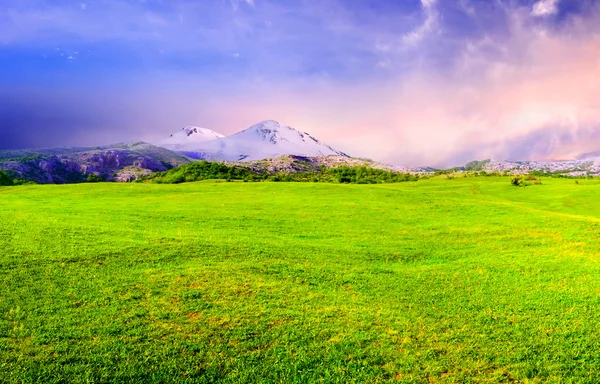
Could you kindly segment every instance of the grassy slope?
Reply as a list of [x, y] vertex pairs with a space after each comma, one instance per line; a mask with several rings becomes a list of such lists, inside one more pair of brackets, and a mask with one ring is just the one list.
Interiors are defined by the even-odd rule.
[[0, 382], [117, 381], [144, 382], [307, 382], [319, 379], [326, 382], [428, 381], [494, 381], [525, 380], [597, 382], [600, 375], [600, 254], [600, 182], [545, 179], [542, 186], [511, 188], [506, 178], [471, 178], [371, 186], [299, 183], [194, 183], [178, 185], [110, 184], [0, 188]]

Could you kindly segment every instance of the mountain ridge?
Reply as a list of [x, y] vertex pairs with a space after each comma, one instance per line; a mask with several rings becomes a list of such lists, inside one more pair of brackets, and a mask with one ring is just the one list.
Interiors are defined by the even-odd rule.
[[[163, 172], [171, 168], [197, 160], [203, 160], [244, 167], [256, 172], [277, 173], [312, 172], [324, 168], [345, 167], [366, 167], [391, 171], [425, 174], [433, 173], [438, 169], [429, 167], [407, 167], [390, 165], [367, 159], [354, 158], [320, 141], [311, 135], [273, 120], [264, 120], [232, 135], [225, 136], [211, 129], [187, 125], [158, 144], [135, 142], [93, 147], [78, 147], [11, 150], [0, 150], [0, 168], [16, 179], [30, 180], [39, 183], [68, 183], [85, 181], [91, 176], [107, 181], [132, 181], [155, 172]], [[539, 172], [545, 174], [578, 177], [585, 176], [600, 177], [600, 151], [584, 153], [574, 160], [554, 161], [499, 161], [490, 159], [470, 162], [461, 167], [452, 168], [448, 170], [522, 173]]]
[[338, 156], [351, 157], [343, 152], [339, 151], [320, 141], [306, 132], [302, 132], [290, 126], [284, 125], [274, 120], [264, 120], [245, 129], [229, 136], [219, 137], [212, 140], [193, 142], [186, 137], [179, 136], [180, 143], [168, 143], [166, 149], [172, 149], [195, 159], [230, 161], [246, 161], [259, 160], [286, 155], [305, 156]]
[[132, 142], [109, 146], [89, 147], [32, 149], [0, 151], [0, 168], [15, 179], [21, 179], [43, 184], [55, 184], [74, 183], [87, 181], [91, 174], [101, 180], [127, 182], [152, 173], [167, 170], [173, 167], [187, 163], [191, 160], [181, 155], [145, 142]]
[[580, 159], [573, 160], [551, 161], [519, 161], [503, 160], [501, 161], [488, 159], [481, 161], [473, 161], [460, 168], [467, 171], [504, 172], [519, 173], [527, 173], [536, 171], [548, 174], [560, 174], [573, 177], [584, 176], [600, 177], [600, 156], [586, 157], [583, 154]]

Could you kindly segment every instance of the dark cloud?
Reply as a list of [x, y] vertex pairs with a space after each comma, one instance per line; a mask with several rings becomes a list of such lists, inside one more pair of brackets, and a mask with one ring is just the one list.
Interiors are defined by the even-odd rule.
[[102, 108], [100, 100], [91, 100], [45, 96], [0, 95], [0, 149], [8, 149], [84, 145], [96, 145], [128, 139], [135, 135], [135, 130], [125, 127], [129, 118], [123, 113], [106, 104]]

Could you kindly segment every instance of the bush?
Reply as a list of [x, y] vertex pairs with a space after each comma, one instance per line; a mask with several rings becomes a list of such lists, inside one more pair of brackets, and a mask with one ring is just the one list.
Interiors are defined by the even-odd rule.
[[512, 176], [510, 180], [511, 184], [515, 186], [521, 186], [524, 182], [524, 177], [521, 175], [514, 175], [516, 176]]
[[14, 185], [13, 181], [6, 173], [1, 170], [0, 171], [0, 186], [12, 186]]
[[526, 176], [522, 175], [515, 175], [511, 177], [510, 181], [512, 185], [517, 186], [522, 186], [522, 187], [534, 185], [541, 185], [542, 181], [538, 179], [535, 175], [531, 174], [530, 174]]
[[13, 184], [14, 186], [27, 185], [34, 185], [36, 184], [34, 181], [22, 179], [15, 179], [13, 180]]
[[532, 181], [536, 181], [538, 180], [535, 174], [531, 173], [527, 175], [526, 180]]
[[101, 177], [97, 175], [92, 173], [93, 174], [89, 174], [87, 178], [87, 182], [93, 183], [100, 182], [104, 181]]

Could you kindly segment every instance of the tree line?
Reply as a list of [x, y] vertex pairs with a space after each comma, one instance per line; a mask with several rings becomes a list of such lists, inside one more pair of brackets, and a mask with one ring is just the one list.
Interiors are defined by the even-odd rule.
[[245, 167], [228, 165], [205, 161], [201, 161], [180, 166], [167, 171], [155, 173], [138, 180], [142, 182], [151, 182], [169, 184], [173, 184], [205, 180], [215, 180], [255, 182], [265, 181], [278, 182], [318, 182], [352, 184], [369, 184], [392, 183], [411, 181], [417, 181], [420, 176], [407, 173], [397, 172], [361, 166], [354, 167], [344, 166], [310, 172], [284, 173], [271, 173], [255, 171]]

